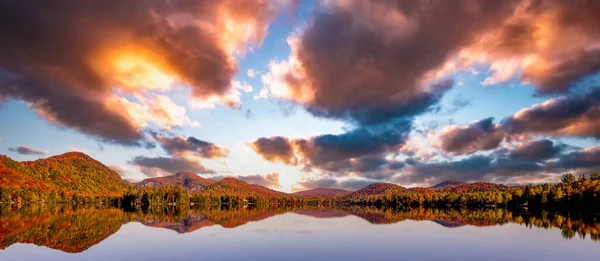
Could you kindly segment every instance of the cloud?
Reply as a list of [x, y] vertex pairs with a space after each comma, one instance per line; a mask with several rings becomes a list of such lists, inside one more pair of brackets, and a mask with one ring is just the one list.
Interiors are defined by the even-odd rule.
[[457, 154], [471, 154], [476, 152], [489, 150], [497, 148], [504, 139], [527, 139], [536, 136], [571, 137], [593, 138], [600, 139], [600, 122], [596, 119], [600, 118], [600, 90], [596, 89], [586, 94], [573, 94], [557, 97], [521, 110], [503, 120], [498, 124], [493, 124], [493, 118], [489, 118], [464, 126], [449, 126], [441, 130], [438, 138], [441, 148], [446, 152]]
[[318, 179], [306, 180], [299, 183], [302, 187], [304, 191], [305, 189], [324, 188], [334, 188], [350, 190], [357, 190], [365, 187], [372, 183], [376, 182], [375, 181], [363, 179], [357, 179], [341, 180], [324, 178], [322, 179]]
[[509, 153], [509, 158], [518, 159], [530, 161], [538, 161], [552, 158], [556, 156], [561, 152], [566, 149], [566, 146], [562, 144], [556, 144], [552, 141], [547, 139], [541, 139], [543, 140], [532, 141], [522, 144]]
[[255, 114], [249, 109], [247, 109], [244, 114], [244, 117], [247, 119], [255, 119]]
[[259, 72], [253, 69], [248, 69], [247, 72], [248, 77], [253, 78], [257, 75], [259, 74]]
[[438, 73], [463, 48], [474, 42], [482, 34], [501, 23], [511, 15], [516, 1], [486, 1], [479, 3], [471, 1], [460, 1], [454, 4], [444, 1], [422, 2], [399, 1], [328, 1], [314, 13], [310, 23], [304, 30], [291, 36], [288, 40], [292, 53], [288, 60], [271, 62], [269, 73], [262, 75], [262, 80], [273, 95], [305, 105], [311, 113], [322, 117], [347, 119], [363, 124], [373, 124], [400, 117], [415, 115], [427, 111], [454, 82], [444, 79], [445, 75]]
[[181, 136], [167, 136], [156, 133], [150, 134], [162, 147], [169, 157], [154, 157], [138, 156], [131, 160], [129, 164], [137, 166], [140, 171], [148, 176], [170, 175], [177, 172], [184, 171], [195, 173], [215, 173], [215, 171], [202, 166], [201, 159], [209, 159], [222, 158], [227, 156], [228, 150], [213, 143], [201, 140], [191, 136], [186, 138]]
[[553, 161], [548, 164], [549, 168], [557, 171], [580, 170], [586, 170], [588, 173], [587, 174], [600, 171], [600, 146], [594, 146], [578, 151], [571, 152], [560, 156], [557, 161]]
[[192, 159], [181, 158], [159, 157], [154, 157], [138, 156], [127, 163], [137, 166], [145, 175], [152, 177], [159, 176], [171, 175], [178, 172], [182, 171], [194, 173], [212, 174], [215, 173], [214, 170], [208, 169], [203, 166], [200, 162]]
[[494, 149], [498, 147], [504, 138], [504, 133], [495, 127], [494, 118], [488, 118], [465, 126], [448, 126], [441, 130], [439, 137], [440, 146], [444, 151], [456, 154], [471, 154], [476, 152]]
[[186, 138], [179, 136], [175, 136], [169, 137], [155, 134], [155, 138], [165, 151], [170, 155], [179, 157], [183, 157], [186, 155], [191, 155], [203, 158], [220, 158], [224, 157], [228, 154], [228, 150], [226, 148], [218, 146], [213, 143], [201, 140], [191, 136]]
[[542, 103], [521, 110], [502, 122], [502, 126], [509, 134], [516, 135], [538, 135], [561, 136], [584, 137], [593, 137], [600, 140], [600, 122], [596, 119], [600, 119], [600, 89], [596, 89], [586, 94], [578, 94], [566, 95], [548, 100]]
[[48, 151], [40, 150], [32, 148], [27, 146], [22, 145], [15, 148], [9, 148], [9, 151], [15, 152], [22, 155], [44, 155], [48, 154]]
[[572, 88], [583, 79], [600, 71], [600, 50], [597, 45], [600, 38], [600, 19], [597, 14], [600, 10], [600, 4], [594, 1], [580, 0], [573, 1], [545, 0], [543, 1], [520, 1], [512, 16], [507, 19], [481, 38], [464, 52], [467, 57], [477, 57], [491, 63], [491, 75], [484, 83], [500, 83], [509, 80], [514, 76], [520, 75], [522, 81], [533, 83], [538, 93], [543, 94], [565, 92]]
[[279, 182], [279, 174], [277, 173], [270, 173], [272, 174], [262, 175], [261, 175], [238, 176], [238, 180], [239, 179], [246, 182], [251, 184], [255, 184], [266, 187], [271, 188], [280, 188], [281, 186]]
[[120, 165], [109, 165], [108, 167], [119, 174], [121, 177], [125, 176], [130, 173], [127, 169]]
[[269, 173], [271, 174], [262, 175], [258, 174], [254, 175], [240, 176], [212, 176], [211, 179], [218, 180], [222, 180], [223, 178], [230, 177], [235, 178], [241, 180], [250, 184], [254, 184], [273, 189], [281, 188], [281, 185], [279, 181], [279, 173]]
[[237, 106], [239, 93], [232, 79], [237, 69], [236, 58], [244, 53], [248, 46], [260, 45], [268, 32], [269, 23], [279, 11], [291, 6], [289, 1], [240, 0], [216, 1], [146, 1], [139, 3], [124, 1], [76, 1], [60, 0], [52, 3], [34, 4], [27, 1], [9, 1], [0, 3], [0, 24], [20, 26], [1, 26], [0, 34], [0, 97], [26, 101], [39, 115], [55, 124], [71, 128], [106, 141], [129, 146], [144, 146], [144, 130], [149, 122], [165, 127], [197, 124], [185, 117], [185, 110], [164, 97], [151, 93], [179, 87], [189, 88], [195, 100], [221, 100], [230, 106]]
[[251, 148], [265, 159], [274, 162], [280, 162], [292, 165], [304, 164], [306, 168], [315, 168], [340, 171], [352, 169], [366, 169], [379, 163], [378, 156], [397, 149], [404, 144], [411, 129], [412, 125], [410, 121], [400, 121], [393, 124], [374, 127], [362, 127], [340, 134], [330, 134], [315, 136], [308, 139], [292, 139], [278, 136], [269, 138], [260, 138], [249, 144]]
[[277, 137], [264, 138], [260, 138], [256, 140], [250, 144], [251, 148], [265, 159], [269, 161], [276, 162], [280, 162], [288, 164], [296, 164], [296, 157], [292, 146], [293, 141], [289, 139], [284, 137], [276, 136]]

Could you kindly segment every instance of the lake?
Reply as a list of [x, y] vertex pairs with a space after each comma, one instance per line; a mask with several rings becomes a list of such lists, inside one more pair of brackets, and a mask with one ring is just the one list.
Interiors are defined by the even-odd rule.
[[125, 211], [111, 208], [90, 208], [66, 206], [41, 207], [31, 206], [19, 209], [2, 208], [0, 219], [0, 261], [21, 260], [539, 260], [597, 260], [600, 255], [600, 215], [572, 215], [568, 217], [547, 212], [533, 213], [514, 212], [502, 209], [382, 209], [370, 207], [324, 208], [246, 208], [228, 209], [216, 207], [197, 207], [193, 209], [158, 209]]

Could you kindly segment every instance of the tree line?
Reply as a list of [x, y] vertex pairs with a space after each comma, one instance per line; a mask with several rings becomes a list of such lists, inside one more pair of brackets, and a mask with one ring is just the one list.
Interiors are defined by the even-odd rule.
[[441, 189], [425, 189], [421, 188], [389, 190], [381, 194], [372, 195], [325, 197], [299, 197], [287, 194], [267, 195], [261, 195], [244, 191], [221, 191], [207, 190], [193, 193], [177, 186], [154, 188], [141, 188], [137, 189], [132, 186], [121, 196], [100, 196], [67, 191], [45, 190], [30, 188], [0, 187], [0, 202], [6, 204], [61, 203], [94, 204], [110, 204], [120, 206], [145, 205], [188, 205], [193, 204], [242, 206], [248, 205], [371, 205], [396, 207], [401, 206], [415, 207], [419, 206], [490, 207], [524, 207], [528, 208], [573, 211], [600, 211], [600, 173], [595, 173], [587, 177], [581, 175], [577, 177], [570, 173], [562, 175], [560, 184], [545, 184], [509, 187], [505, 189], [498, 189], [495, 184], [489, 183], [490, 189], [480, 184], [462, 189], [445, 188]]

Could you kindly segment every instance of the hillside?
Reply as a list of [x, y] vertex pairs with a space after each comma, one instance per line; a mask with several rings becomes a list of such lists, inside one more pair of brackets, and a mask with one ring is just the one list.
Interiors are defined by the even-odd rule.
[[17, 162], [6, 156], [0, 156], [0, 185], [5, 188], [19, 189], [24, 188], [55, 191], [63, 191], [69, 193], [78, 193], [84, 195], [104, 196], [111, 195], [122, 195], [130, 186], [127, 182], [122, 179], [119, 174], [85, 154], [78, 152], [70, 152], [64, 154], [34, 161]]
[[386, 193], [396, 191], [400, 191], [405, 190], [405, 188], [397, 185], [396, 184], [386, 183], [373, 183], [362, 189], [358, 190], [347, 195], [349, 197], [359, 197], [374, 196], [386, 194]]
[[279, 196], [287, 196], [287, 194], [282, 192], [276, 191], [268, 188], [253, 184], [249, 184], [243, 181], [233, 178], [225, 178], [220, 181], [214, 183], [205, 188], [205, 192], [208, 193], [220, 195], [233, 195], [242, 196], [246, 197], [251, 196], [274, 197]]
[[465, 184], [467, 183], [455, 180], [447, 180], [442, 182], [441, 182], [431, 187], [432, 188], [437, 189], [447, 187], [455, 186]]
[[466, 183], [454, 186], [448, 186], [437, 190], [441, 191], [445, 191], [457, 193], [483, 192], [492, 191], [508, 191], [510, 187], [506, 186], [507, 185], [485, 182], [477, 182], [475, 183]]
[[178, 186], [191, 192], [202, 191], [208, 186], [216, 182], [215, 180], [207, 179], [200, 177], [195, 174], [187, 172], [179, 172], [173, 175], [162, 177], [158, 177], [145, 179], [135, 185], [136, 188], [148, 187], [151, 188], [158, 188], [172, 186]]
[[341, 189], [327, 188], [318, 188], [314, 189], [308, 190], [292, 193], [292, 195], [300, 197], [328, 197], [343, 196], [351, 193], [351, 191]]

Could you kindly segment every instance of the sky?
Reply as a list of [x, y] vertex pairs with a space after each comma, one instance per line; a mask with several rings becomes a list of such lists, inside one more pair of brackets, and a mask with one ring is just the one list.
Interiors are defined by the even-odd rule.
[[242, 0], [208, 1], [159, 0], [137, 1], [25, 1], [0, 2], [0, 153], [17, 160], [33, 160], [72, 151], [81, 151], [106, 164], [129, 181], [189, 171], [208, 178], [233, 177], [288, 192], [320, 187], [358, 189], [374, 182], [390, 182], [409, 187], [430, 186], [447, 179], [518, 184], [558, 182], [562, 173], [589, 174], [600, 170], [600, 15], [600, 2], [590, 0], [426, 1], [390, 0], [369, 1], [329, 0]]

